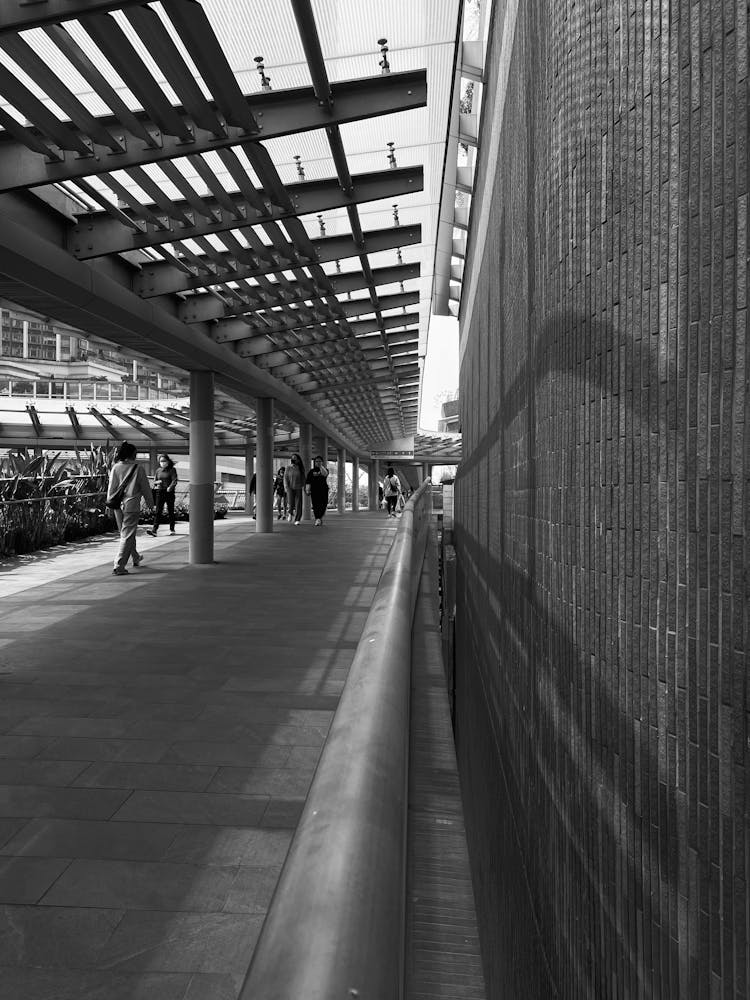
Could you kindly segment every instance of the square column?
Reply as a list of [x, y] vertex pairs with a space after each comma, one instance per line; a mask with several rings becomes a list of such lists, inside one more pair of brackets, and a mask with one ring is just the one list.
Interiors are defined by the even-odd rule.
[[214, 547], [214, 486], [216, 470], [214, 435], [214, 374], [210, 371], [193, 371], [190, 376], [190, 489], [189, 548], [189, 563], [196, 565], [213, 563]]
[[359, 459], [355, 455], [352, 459], [352, 481], [353, 485], [352, 500], [352, 512], [359, 512]]
[[274, 479], [273, 458], [274, 434], [274, 400], [270, 396], [256, 399], [256, 533], [273, 533], [273, 483]]
[[[300, 454], [306, 474], [312, 466], [312, 425], [308, 423], [300, 423]], [[305, 522], [311, 520], [312, 512], [310, 497], [303, 493], [303, 511], [302, 518]]]
[[343, 514], [346, 508], [345, 493], [345, 485], [346, 479], [345, 475], [346, 455], [346, 450], [344, 447], [337, 449], [337, 510], [339, 514]]

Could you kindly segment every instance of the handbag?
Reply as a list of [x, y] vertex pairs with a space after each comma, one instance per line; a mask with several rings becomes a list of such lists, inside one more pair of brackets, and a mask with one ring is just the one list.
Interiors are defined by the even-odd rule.
[[126, 489], [137, 470], [138, 466], [136, 463], [127, 475], [116, 492], [109, 500], [105, 500], [105, 507], [113, 511], [121, 509], [122, 500]]

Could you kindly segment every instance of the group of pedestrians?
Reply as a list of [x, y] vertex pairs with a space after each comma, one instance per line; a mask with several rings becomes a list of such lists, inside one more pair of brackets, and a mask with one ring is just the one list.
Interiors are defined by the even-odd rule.
[[[144, 557], [137, 551], [136, 536], [142, 501], [154, 510], [153, 522], [146, 534], [156, 537], [162, 514], [166, 507], [171, 535], [175, 533], [175, 492], [178, 478], [174, 463], [166, 453], [158, 456], [158, 466], [151, 484], [144, 469], [136, 463], [137, 449], [128, 442], [123, 442], [119, 448], [109, 477], [106, 504], [113, 511], [120, 536], [118, 549], [114, 560], [113, 575], [128, 575], [127, 563], [131, 560], [134, 567], [138, 567]], [[294, 452], [287, 467], [281, 467], [276, 474], [273, 486], [274, 506], [279, 520], [283, 517], [296, 525], [301, 523], [304, 493], [310, 497], [315, 526], [321, 526], [328, 506], [329, 491], [328, 482], [329, 471], [322, 455], [315, 456], [311, 469], [306, 471], [301, 455]], [[389, 517], [397, 517], [396, 508], [403, 495], [402, 484], [390, 465], [380, 487]], [[256, 478], [253, 474], [250, 490], [255, 495]]]
[[113, 511], [120, 537], [118, 549], [114, 559], [113, 576], [128, 575], [127, 565], [130, 560], [135, 568], [141, 564], [143, 557], [137, 550], [136, 537], [141, 510], [141, 501], [155, 509], [152, 527], [146, 532], [152, 536], [156, 536], [163, 510], [166, 506], [171, 534], [175, 534], [175, 490], [178, 478], [174, 463], [167, 454], [160, 455], [152, 486], [144, 469], [136, 462], [137, 448], [128, 442], [123, 442], [116, 453], [115, 462], [110, 472], [106, 500], [106, 506]]
[[302, 520], [303, 494], [309, 495], [316, 526], [321, 526], [328, 506], [329, 490], [327, 479], [329, 472], [322, 455], [315, 456], [312, 468], [306, 472], [302, 457], [297, 453], [293, 453], [288, 466], [279, 470], [274, 481], [274, 491], [277, 514], [281, 519], [283, 509], [289, 522], [298, 525]]

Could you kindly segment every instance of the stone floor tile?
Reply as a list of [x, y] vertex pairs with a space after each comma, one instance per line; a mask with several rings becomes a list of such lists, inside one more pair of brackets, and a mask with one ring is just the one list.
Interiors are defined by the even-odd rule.
[[279, 767], [285, 766], [290, 754], [290, 749], [285, 746], [265, 746], [240, 742], [218, 743], [188, 740], [175, 742], [162, 756], [162, 762], [185, 762], [224, 765]]
[[[71, 967], [76, 968], [95, 967], [99, 953], [123, 917], [124, 910], [11, 905], [2, 905], [0, 909], [0, 967], [33, 966], [43, 968]], [[18, 994], [18, 1000], [24, 997], [35, 998], [35, 994]]]
[[263, 915], [267, 912], [269, 904], [277, 884], [281, 869], [280, 867], [240, 867], [223, 908], [224, 913], [234, 913]]
[[93, 739], [69, 737], [61, 737], [50, 742], [45, 740], [46, 745], [42, 751], [45, 759], [80, 760], [89, 761], [117, 761], [135, 763], [150, 763], [159, 761], [169, 748], [168, 741], [157, 741], [122, 739]]
[[84, 819], [109, 819], [130, 795], [130, 791], [101, 789], [55, 788], [38, 786], [2, 785], [0, 789], [0, 817], [29, 817], [52, 816], [61, 818]]
[[39, 818], [25, 823], [21, 821], [23, 827], [0, 850], [0, 854], [33, 857], [55, 857], [141, 861], [159, 861], [173, 841], [180, 826], [166, 824], [92, 821]]
[[87, 767], [86, 763], [79, 761], [47, 760], [38, 759], [30, 760], [3, 758], [0, 761], [0, 784], [36, 785], [41, 786], [55, 786], [59, 787], [68, 785]]
[[24, 818], [6, 818], [0, 820], [0, 848], [13, 838], [15, 834], [23, 828], [28, 821]]
[[268, 802], [268, 797], [209, 793], [135, 791], [113, 818], [117, 820], [127, 820], [139, 822], [170, 822], [235, 826], [251, 826], [258, 825]]
[[214, 974], [198, 973], [191, 978], [184, 1000], [234, 1000], [238, 997], [244, 980], [244, 976], [221, 973]]
[[292, 748], [288, 756], [285, 766], [290, 769], [316, 769], [321, 753], [321, 748], [313, 747], [296, 746]]
[[280, 867], [285, 860], [292, 837], [292, 832], [285, 829], [234, 828], [229, 827], [185, 826], [180, 829], [161, 860], [202, 865], [232, 866]]
[[87, 767], [74, 781], [75, 787], [126, 788], [145, 790], [201, 791], [207, 788], [217, 771], [217, 766], [203, 765], [108, 763], [95, 763]]
[[115, 971], [138, 971], [229, 973], [241, 976], [246, 970], [262, 924], [262, 916], [255, 914], [223, 913], [127, 912], [98, 958], [101, 967]]
[[44, 751], [52, 741], [50, 737], [9, 735], [0, 735], [0, 758], [10, 757], [18, 759], [29, 759]]
[[46, 905], [117, 908], [139, 910], [164, 910], [205, 912], [220, 911], [224, 905], [237, 873], [237, 867], [225, 868], [155, 862], [139, 862], [100, 860], [74, 860], [41, 901]]
[[0, 968], [0, 1000], [184, 1000], [190, 981], [189, 974], [143, 973], [130, 975], [72, 970], [68, 971], [31, 968]]
[[305, 798], [294, 799], [272, 798], [269, 802], [262, 819], [262, 826], [295, 829], [305, 803]]
[[17, 735], [63, 736], [101, 738], [114, 738], [124, 736], [133, 723], [114, 718], [73, 718], [46, 716], [32, 716], [14, 726], [11, 735]]
[[0, 904], [31, 904], [37, 902], [54, 883], [70, 863], [68, 859], [56, 858], [29, 858], [8, 857], [0, 859]]
[[291, 768], [244, 768], [220, 767], [207, 790], [214, 792], [224, 792], [283, 797], [303, 797], [307, 795], [314, 772], [312, 767], [295, 769]]

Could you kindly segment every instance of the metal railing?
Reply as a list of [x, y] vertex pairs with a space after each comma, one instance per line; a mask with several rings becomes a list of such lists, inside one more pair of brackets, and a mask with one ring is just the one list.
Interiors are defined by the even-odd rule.
[[431, 513], [431, 488], [427, 482], [409, 499], [401, 518], [303, 812], [248, 971], [239, 1000], [328, 1000], [358, 997], [397, 1000], [403, 993], [409, 710], [412, 623]]
[[67, 402], [117, 402], [155, 400], [171, 397], [181, 397], [185, 395], [185, 390], [176, 391], [152, 388], [135, 383], [56, 380], [44, 381], [32, 381], [28, 379], [17, 379], [1, 378], [0, 383], [0, 395], [7, 398], [46, 399], [60, 399]]

